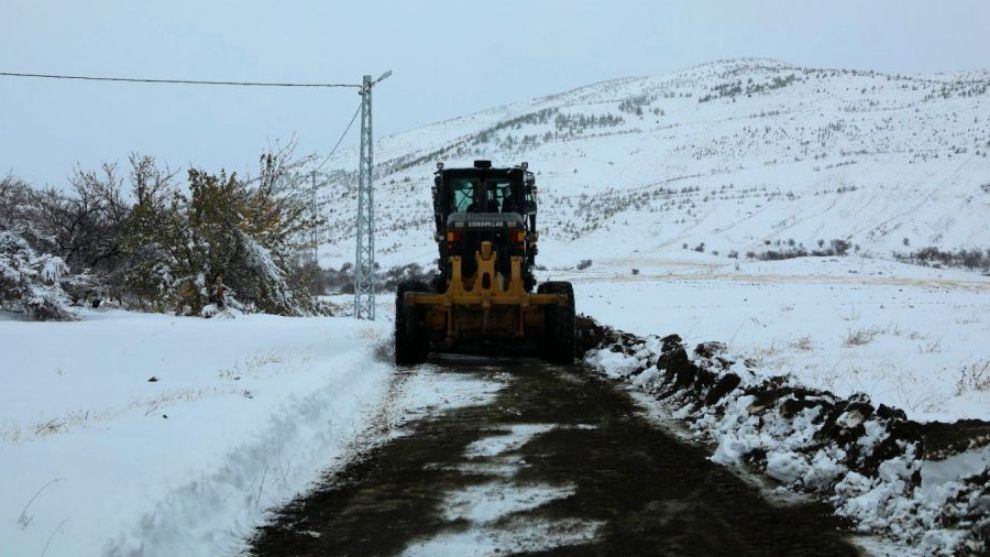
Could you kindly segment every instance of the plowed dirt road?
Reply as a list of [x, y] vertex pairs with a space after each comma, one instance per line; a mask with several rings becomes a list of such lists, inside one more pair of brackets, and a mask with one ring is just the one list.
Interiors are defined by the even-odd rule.
[[[841, 556], [858, 554], [826, 507], [818, 504], [775, 505], [765, 500], [754, 486], [706, 459], [706, 450], [683, 443], [651, 422], [628, 394], [579, 366], [549, 366], [534, 360], [483, 360], [452, 358], [432, 362], [441, 373], [469, 375], [504, 383], [493, 399], [483, 404], [427, 414], [404, 426], [405, 432], [366, 454], [326, 480], [324, 485], [279, 511], [275, 521], [258, 532], [251, 552], [258, 556], [480, 556], [484, 555], [607, 556]], [[417, 374], [417, 367], [403, 373]]]

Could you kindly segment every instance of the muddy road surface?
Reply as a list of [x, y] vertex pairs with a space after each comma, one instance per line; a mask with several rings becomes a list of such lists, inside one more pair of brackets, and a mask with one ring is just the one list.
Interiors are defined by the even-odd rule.
[[[684, 444], [649, 421], [630, 395], [580, 366], [548, 366], [538, 361], [447, 359], [428, 365], [435, 373], [470, 376], [503, 383], [501, 388], [483, 404], [428, 413], [403, 426], [403, 432], [328, 478], [325, 484], [280, 510], [272, 523], [258, 531], [251, 552], [257, 556], [583, 556], [836, 556], [859, 555], [824, 504], [771, 504], [762, 497], [757, 488], [707, 460], [705, 449]], [[416, 374], [424, 368], [412, 368], [404, 373]]]

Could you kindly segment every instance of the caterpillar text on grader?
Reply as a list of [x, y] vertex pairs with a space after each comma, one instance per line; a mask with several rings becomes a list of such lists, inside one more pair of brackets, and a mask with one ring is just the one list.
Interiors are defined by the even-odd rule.
[[439, 260], [439, 272], [432, 284], [412, 280], [400, 284], [397, 291], [395, 325], [395, 359], [397, 364], [412, 364], [424, 361], [431, 350], [446, 352], [483, 352], [497, 349], [512, 353], [536, 351], [552, 363], [570, 363], [574, 358], [575, 318], [573, 289], [569, 282], [542, 282], [532, 294], [536, 282], [533, 272], [537, 250], [536, 216], [537, 212], [535, 177], [525, 164], [508, 168], [492, 168], [490, 161], [475, 161], [473, 168], [445, 168], [439, 163], [432, 192]]

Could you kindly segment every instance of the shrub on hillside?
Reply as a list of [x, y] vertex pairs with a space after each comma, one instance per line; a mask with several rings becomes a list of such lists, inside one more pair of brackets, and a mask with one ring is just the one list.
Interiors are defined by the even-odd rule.
[[[752, 259], [757, 259], [767, 261], [773, 261], [812, 256], [819, 257], [846, 256], [852, 246], [850, 242], [840, 239], [833, 239], [826, 249], [824, 240], [818, 240], [817, 243], [820, 249], [809, 250], [805, 248], [803, 244], [793, 245], [793, 240], [787, 242], [787, 247], [775, 250], [767, 250], [758, 253], [753, 251], [747, 252], [746, 257]], [[764, 244], [769, 245], [771, 241], [767, 240]]]
[[[414, 281], [432, 285], [438, 275], [436, 268], [424, 269], [419, 263], [411, 263], [392, 267], [384, 271], [376, 271], [375, 276], [375, 287], [377, 291], [385, 291], [394, 292], [400, 283], [407, 281]], [[324, 269], [318, 268], [318, 276], [313, 279], [314, 293], [320, 295], [332, 293], [343, 294], [354, 294], [354, 279], [353, 264], [345, 263], [338, 269], [332, 267]]]
[[977, 248], [961, 249], [954, 251], [942, 250], [934, 246], [930, 246], [908, 253], [892, 253], [895, 259], [902, 262], [929, 266], [952, 267], [958, 267], [973, 270], [990, 270], [990, 249], [982, 250]]
[[417, 263], [393, 267], [385, 272], [376, 273], [376, 287], [388, 291], [395, 291], [400, 283], [407, 281], [415, 281], [427, 284], [431, 284], [434, 279], [438, 274], [436, 269], [431, 269], [425, 270]]

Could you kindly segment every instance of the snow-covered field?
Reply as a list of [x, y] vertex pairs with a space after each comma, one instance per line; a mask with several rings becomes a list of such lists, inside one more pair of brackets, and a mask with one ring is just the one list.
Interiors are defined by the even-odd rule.
[[0, 351], [5, 355], [0, 382], [0, 555], [78, 556], [83, 555], [208, 556], [238, 554], [251, 530], [264, 520], [266, 510], [285, 502], [353, 454], [382, 440], [394, 423], [424, 406], [441, 407], [475, 401], [486, 394], [485, 385], [457, 384], [457, 379], [422, 373], [411, 384], [393, 385], [393, 365], [374, 354], [391, 334], [387, 316], [372, 324], [344, 318], [280, 318], [260, 315], [208, 320], [111, 311], [83, 313], [83, 321], [67, 323], [29, 323], [6, 318], [0, 322]]
[[[597, 264], [581, 272], [543, 273], [546, 278], [573, 280], [579, 311], [623, 330], [642, 335], [680, 334], [690, 345], [708, 341], [724, 342], [735, 357], [751, 360], [753, 369], [768, 376], [789, 374], [802, 384], [823, 388], [845, 397], [864, 392], [875, 402], [903, 408], [912, 419], [951, 421], [963, 418], [990, 419], [990, 295], [990, 278], [971, 272], [933, 269], [867, 258], [803, 258], [777, 262], [721, 263], [717, 258], [693, 253], [615, 261], [603, 259], [601, 271]], [[633, 267], [640, 269], [639, 275], [630, 274]]]

